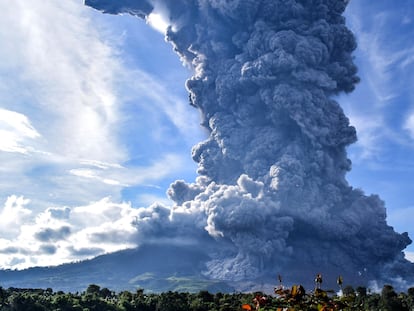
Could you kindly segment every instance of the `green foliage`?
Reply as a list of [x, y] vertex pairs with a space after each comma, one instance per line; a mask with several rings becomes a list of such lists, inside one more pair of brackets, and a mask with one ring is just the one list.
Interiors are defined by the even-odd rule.
[[100, 286], [99, 286], [95, 284], [91, 284], [87, 287], [86, 292], [88, 294], [95, 295], [99, 295], [100, 291]]
[[404, 305], [402, 300], [401, 297], [403, 297], [396, 294], [398, 293], [396, 293], [391, 285], [385, 285], [382, 290], [381, 294], [380, 305], [381, 310], [388, 311], [398, 310], [402, 311], [409, 310]]
[[137, 289], [135, 293], [124, 291], [116, 293], [107, 288], [101, 288], [95, 284], [90, 284], [83, 293], [66, 293], [61, 291], [55, 292], [51, 289], [21, 289], [13, 288], [5, 289], [0, 287], [0, 311], [90, 311], [97, 310], [120, 311], [227, 311], [242, 310], [242, 306], [251, 310], [270, 311], [288, 310], [293, 311], [297, 310], [310, 311], [334, 311], [338, 310], [351, 311], [397, 310], [402, 311], [414, 310], [414, 288], [410, 288], [406, 293], [397, 293], [390, 285], [385, 285], [381, 293], [367, 293], [366, 287], [357, 287], [355, 291], [351, 286], [343, 287], [343, 296], [338, 296], [332, 291], [326, 291], [318, 288], [308, 293], [300, 286], [293, 286], [290, 290], [280, 286], [276, 288], [274, 295], [266, 295], [260, 292], [250, 293], [220, 293], [213, 294], [207, 291], [201, 291], [197, 293], [176, 292], [170, 291], [159, 294], [147, 293], [142, 289]]

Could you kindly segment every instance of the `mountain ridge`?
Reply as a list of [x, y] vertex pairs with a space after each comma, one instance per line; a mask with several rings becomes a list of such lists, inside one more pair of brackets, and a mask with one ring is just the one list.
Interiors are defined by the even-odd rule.
[[50, 288], [69, 292], [84, 291], [89, 284], [96, 284], [102, 287], [107, 287], [114, 291], [131, 290], [142, 288], [150, 292], [173, 291], [196, 291], [200, 290], [219, 291], [233, 291], [234, 289], [223, 281], [211, 280], [202, 275], [203, 266], [208, 256], [188, 246], [144, 245], [140, 247], [102, 255], [94, 258], [78, 262], [46, 267], [34, 267], [22, 270], [0, 270], [0, 286], [5, 287], [34, 288]]

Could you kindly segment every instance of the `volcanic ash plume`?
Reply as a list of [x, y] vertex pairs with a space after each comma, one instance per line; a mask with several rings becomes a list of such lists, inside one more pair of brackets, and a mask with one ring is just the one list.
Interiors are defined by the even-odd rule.
[[128, 13], [146, 18], [152, 13], [160, 14], [171, 24], [165, 36], [184, 62], [194, 69], [194, 76], [187, 81], [191, 104], [202, 112], [202, 124], [210, 133], [208, 139], [193, 147], [192, 156], [198, 164], [198, 178], [192, 185], [176, 180], [167, 192], [177, 205], [170, 209], [158, 205], [141, 211], [142, 217], [137, 220], [140, 240], [177, 241], [197, 244], [209, 252], [211, 259], [206, 266], [206, 274], [215, 278], [237, 280], [253, 278], [275, 271], [283, 271], [340, 273], [352, 278], [360, 274], [364, 280], [413, 275], [414, 268], [404, 258], [402, 251], [411, 241], [406, 233], [398, 234], [387, 224], [384, 204], [377, 195], [368, 196], [348, 185], [345, 176], [352, 166], [346, 154], [346, 147], [356, 141], [356, 133], [333, 96], [341, 92], [351, 92], [358, 80], [351, 55], [356, 46], [352, 33], [347, 29], [343, 15], [347, 1], [340, 0], [199, 0], [119, 1], [87, 0], [86, 4], [109, 13]]

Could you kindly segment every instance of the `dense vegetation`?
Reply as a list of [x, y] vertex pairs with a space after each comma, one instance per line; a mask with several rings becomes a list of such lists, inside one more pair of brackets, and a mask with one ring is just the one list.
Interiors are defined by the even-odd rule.
[[274, 295], [264, 295], [260, 293], [235, 293], [229, 294], [217, 293], [213, 294], [206, 291], [195, 293], [166, 292], [161, 294], [145, 293], [141, 288], [134, 292], [124, 291], [116, 293], [106, 288], [101, 288], [97, 285], [92, 284], [82, 293], [66, 293], [61, 291], [55, 292], [51, 289], [20, 289], [14, 288], [4, 289], [0, 287], [0, 310], [11, 310], [38, 311], [47, 310], [64, 311], [111, 310], [116, 311], [120, 310], [159, 311], [178, 311], [182, 310], [199, 311], [261, 310], [275, 311], [284, 310], [359, 310], [410, 311], [414, 310], [414, 288], [408, 289], [407, 293], [396, 293], [392, 286], [385, 285], [380, 293], [370, 293], [363, 287], [353, 288], [349, 286], [343, 288], [343, 295], [339, 296], [317, 288], [308, 295], [301, 286], [294, 286], [290, 289], [286, 289], [281, 286], [277, 287]]

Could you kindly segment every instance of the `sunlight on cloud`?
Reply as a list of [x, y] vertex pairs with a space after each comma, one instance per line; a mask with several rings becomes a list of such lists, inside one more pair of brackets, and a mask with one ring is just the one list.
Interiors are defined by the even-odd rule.
[[26, 207], [31, 201], [20, 196], [13, 195], [8, 197], [3, 207], [0, 211], [0, 238], [11, 237], [17, 234], [20, 230], [19, 225], [25, 222], [32, 214], [31, 210], [27, 209]]
[[88, 169], [73, 169], [69, 171], [72, 175], [85, 178], [92, 179], [99, 181], [105, 184], [117, 186], [129, 187], [128, 186], [127, 184], [121, 184], [119, 181], [107, 178], [102, 176], [98, 176], [97, 171], [95, 171]]
[[[95, 160], [115, 162], [126, 158], [113, 132], [118, 117], [115, 84], [115, 77], [120, 74], [122, 68], [113, 51], [91, 24], [91, 20], [85, 13], [81, 3], [73, 0], [60, 3], [49, 0], [34, 0], [29, 2], [18, 0], [7, 4], [2, 2], [0, 9], [5, 18], [1, 23], [4, 29], [9, 29], [13, 36], [0, 30], [0, 42], [9, 42], [2, 46], [1, 56], [8, 64], [7, 69], [0, 65], [0, 75], [7, 75], [12, 78], [2, 82], [3, 87], [14, 97], [13, 104], [5, 107], [12, 111], [11, 107], [30, 117], [32, 124], [45, 138], [47, 151], [69, 158], [91, 158]], [[3, 93], [0, 87], [0, 97], [10, 96]]]
[[150, 206], [151, 204], [158, 203], [162, 204], [166, 206], [171, 206], [173, 202], [166, 197], [164, 196], [160, 196], [149, 194], [141, 194], [137, 196], [137, 201], [139, 201], [141, 205], [146, 206]]
[[160, 180], [174, 173], [177, 173], [184, 169], [184, 164], [182, 159], [179, 155], [173, 154], [166, 154], [146, 166], [128, 167], [128, 168], [117, 165], [110, 166], [105, 164], [87, 161], [83, 161], [82, 163], [84, 167], [69, 170], [70, 174], [82, 178], [96, 180], [110, 185], [126, 187], [133, 185], [148, 184], [148, 183]]
[[76, 179], [67, 172], [78, 167], [80, 162], [87, 161], [98, 164], [112, 163], [112, 167], [129, 159], [121, 138], [116, 135], [119, 124], [119, 110], [118, 91], [125, 69], [119, 59], [116, 44], [109, 40], [111, 33], [105, 33], [96, 25], [90, 12], [77, 0], [58, 2], [51, 0], [35, 0], [31, 1], [17, 0], [0, 2], [0, 42], [2, 46], [0, 53], [0, 104], [0, 159], [3, 165], [0, 171], [0, 184], [5, 184], [0, 191], [0, 198], [5, 198], [14, 193], [19, 193], [37, 203], [32, 207], [37, 210], [47, 207], [51, 201], [58, 199], [58, 204], [81, 204], [119, 193], [119, 187], [113, 187], [117, 181], [105, 176], [88, 185], [78, 185]]
[[0, 151], [13, 152], [23, 153], [26, 154], [30, 148], [24, 145], [27, 139], [34, 139], [40, 137], [40, 135], [31, 124], [28, 118], [24, 115], [17, 112], [4, 109], [0, 108]]
[[156, 30], [163, 34], [165, 34], [166, 31], [169, 25], [169, 24], [165, 19], [160, 13], [150, 13], [147, 19], [148, 24]]
[[28, 119], [25, 115], [16, 112], [3, 109], [0, 108], [0, 121], [1, 123], [9, 126], [23, 136], [33, 138], [40, 137], [39, 133], [33, 128]]
[[[182, 137], [173, 136], [177, 141], [199, 140], [193, 138], [199, 126], [197, 121], [188, 122], [197, 119], [197, 110], [187, 111], [189, 104], [171, 93], [170, 84], [144, 72], [139, 68], [127, 68], [119, 56], [123, 53], [119, 38], [111, 38], [113, 34], [96, 20], [93, 13], [76, 0], [61, 2], [49, 0], [35, 0], [28, 2], [17, 0], [9, 3], [0, 2], [0, 40], [2, 44], [0, 70], [0, 95], [3, 108], [0, 113], [0, 125], [6, 118], [8, 123], [0, 127], [0, 150], [9, 152], [30, 153], [31, 158], [15, 157], [2, 153], [0, 159], [6, 164], [2, 171], [13, 172], [16, 180], [20, 179], [19, 192], [25, 194], [25, 186], [32, 184], [30, 178], [36, 178], [35, 188], [28, 196], [33, 199], [41, 193], [48, 192], [63, 200], [78, 199], [77, 204], [90, 201], [91, 197], [96, 200], [108, 195], [119, 195], [121, 187], [164, 177], [180, 168], [183, 161], [178, 155], [169, 166], [163, 165], [162, 170], [153, 173], [149, 170], [160, 168], [153, 165], [146, 169], [138, 164], [130, 165], [130, 159], [139, 157], [138, 150], [129, 143], [131, 136], [146, 136], [163, 141], [173, 137], [169, 130], [172, 124]], [[130, 108], [124, 101], [133, 101], [143, 106], [144, 113], [149, 112], [155, 121], [138, 130], [146, 133], [137, 132], [137, 128], [125, 129], [125, 118], [134, 118], [142, 111], [137, 108]], [[88, 192], [77, 184], [78, 180], [74, 176], [89, 179]], [[156, 161], [162, 161], [169, 155], [163, 155], [161, 150]], [[31, 176], [46, 172], [50, 175], [46, 176]], [[154, 17], [155, 24], [163, 21]], [[7, 196], [11, 191], [0, 194]], [[42, 189], [43, 181], [47, 190]], [[48, 200], [43, 195], [40, 200]], [[146, 130], [151, 125], [151, 131]], [[10, 177], [5, 175], [1, 179]]]
[[[16, 268], [20, 269], [34, 265], [46, 266], [59, 264], [92, 257], [101, 254], [115, 251], [136, 246], [134, 239], [136, 229], [132, 223], [139, 211], [127, 203], [113, 203], [109, 197], [90, 204], [71, 208], [67, 207], [61, 207], [49, 208], [37, 214], [33, 214], [25, 207], [30, 202], [22, 197], [13, 196], [8, 199], [0, 213], [1, 217], [5, 213], [10, 213], [14, 208], [14, 218], [6, 217], [11, 221], [4, 222], [5, 217], [0, 218], [1, 245], [0, 250], [0, 268]], [[13, 228], [20, 228], [9, 235], [5, 235], [3, 231]], [[30, 216], [30, 221], [26, 218]]]
[[[182, 141], [199, 140], [195, 136], [199, 127], [196, 108], [188, 112], [188, 102], [171, 93], [171, 84], [138, 68], [125, 68], [119, 39], [95, 19], [93, 14], [77, 0], [59, 1], [50, 0], [16, 1], [0, 2], [0, 59], [0, 103], [0, 160], [3, 164], [0, 168], [0, 198], [6, 203], [0, 208], [0, 267], [22, 268], [37, 265], [48, 265], [82, 259], [108, 252], [134, 246], [133, 237], [135, 229], [130, 223], [137, 211], [123, 201], [122, 191], [125, 187], [163, 183], [171, 177], [189, 169], [180, 150], [169, 151], [163, 147], [172, 140]], [[148, 159], [141, 156], [130, 141], [131, 137], [139, 141], [143, 135], [160, 141], [163, 145]], [[124, 119], [131, 118], [135, 124], [139, 104], [156, 121], [143, 126], [144, 133], [125, 127]], [[167, 24], [161, 16], [153, 15], [151, 19], [154, 27], [165, 28]], [[158, 199], [159, 203], [169, 203], [167, 199]]]
[[[58, 2], [51, 0], [37, 0], [29, 1], [17, 0], [10, 2], [0, 2], [0, 41], [2, 45], [0, 52], [0, 95], [1, 101], [0, 122], [0, 158], [3, 163], [0, 180], [7, 180], [7, 187], [3, 187], [0, 197], [6, 197], [13, 192], [28, 193], [31, 199], [49, 200], [43, 193], [51, 193], [63, 201], [70, 200], [89, 201], [91, 196], [97, 199], [118, 193], [120, 188], [127, 185], [121, 180], [135, 180], [121, 164], [129, 160], [130, 156], [124, 145], [125, 138], [118, 135], [121, 119], [119, 95], [121, 82], [123, 86], [128, 83], [128, 70], [119, 58], [119, 42], [112, 39], [110, 31], [102, 31], [102, 26], [96, 24], [89, 10], [76, 0]], [[89, 184], [88, 193], [78, 185], [73, 175], [87, 177], [97, 185]], [[84, 162], [101, 169], [84, 167]], [[5, 152], [19, 153], [23, 156], [9, 155]], [[30, 152], [31, 158], [22, 157]]]
[[171, 23], [168, 17], [168, 12], [160, 1], [154, 1], [153, 3], [154, 7], [153, 11], [146, 17], [146, 22], [153, 28], [162, 34], [165, 34], [168, 27]]
[[114, 163], [109, 163], [93, 160], [82, 160], [81, 159], [80, 164], [84, 165], [88, 165], [102, 169], [117, 168], [122, 168], [122, 166], [118, 164]]
[[404, 251], [405, 257], [406, 259], [414, 263], [414, 252]]

